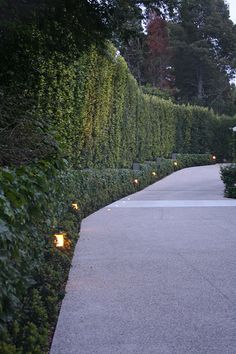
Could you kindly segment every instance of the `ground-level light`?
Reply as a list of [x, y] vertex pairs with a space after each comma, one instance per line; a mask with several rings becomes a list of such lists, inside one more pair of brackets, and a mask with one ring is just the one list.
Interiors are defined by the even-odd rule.
[[216, 160], [216, 156], [214, 154], [212, 157], [212, 160], [216, 161], [214, 160]]
[[154, 170], [152, 173], [152, 177], [153, 175], [155, 177], [157, 174]]
[[74, 201], [71, 205], [74, 210], [79, 210], [79, 207], [77, 203], [75, 202]]
[[138, 183], [139, 185], [139, 180], [137, 179], [135, 179], [134, 178], [133, 183], [137, 185]]
[[176, 160], [174, 163], [174, 166], [178, 166], [178, 162]]
[[64, 247], [65, 235], [65, 233], [56, 233], [58, 234], [54, 234], [55, 239], [56, 247]]

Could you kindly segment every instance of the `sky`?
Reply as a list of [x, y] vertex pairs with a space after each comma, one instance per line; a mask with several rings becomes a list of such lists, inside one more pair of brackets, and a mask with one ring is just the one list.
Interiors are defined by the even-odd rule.
[[230, 16], [231, 20], [236, 24], [236, 0], [227, 0], [225, 1], [229, 4]]

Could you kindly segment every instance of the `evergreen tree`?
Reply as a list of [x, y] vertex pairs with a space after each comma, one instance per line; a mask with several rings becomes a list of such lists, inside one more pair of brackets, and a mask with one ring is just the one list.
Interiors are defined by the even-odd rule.
[[196, 2], [195, 0], [180, 0], [177, 14], [170, 25], [172, 49], [174, 53], [172, 63], [174, 70], [176, 85], [179, 89], [178, 100], [186, 102], [194, 102], [200, 104], [207, 105], [220, 111], [219, 100], [226, 101], [230, 93], [230, 79], [235, 75], [236, 29], [229, 17], [228, 7], [223, 0], [200, 0]]

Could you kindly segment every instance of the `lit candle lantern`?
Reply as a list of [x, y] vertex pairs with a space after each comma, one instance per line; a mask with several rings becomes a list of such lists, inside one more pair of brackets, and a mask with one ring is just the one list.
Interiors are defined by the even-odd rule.
[[56, 240], [56, 247], [64, 247], [64, 240], [65, 234], [63, 233], [57, 233], [59, 234], [55, 234], [54, 236]]
[[153, 175], [154, 177], [158, 174], [157, 173], [153, 171], [152, 173], [152, 177]]
[[139, 180], [138, 179], [134, 179], [133, 183], [137, 185], [139, 182]]
[[214, 154], [212, 157], [213, 160], [216, 160], [216, 156]]
[[178, 162], [176, 160], [174, 163], [174, 166], [178, 166]]

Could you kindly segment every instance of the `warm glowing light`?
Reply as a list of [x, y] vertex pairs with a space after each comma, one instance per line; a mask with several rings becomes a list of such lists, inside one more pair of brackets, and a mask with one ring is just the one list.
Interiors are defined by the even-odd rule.
[[216, 160], [216, 156], [214, 154], [212, 157], [213, 160]]
[[56, 247], [64, 247], [64, 240], [65, 234], [63, 233], [59, 233], [61, 234], [56, 234], [54, 235], [56, 240]]
[[138, 184], [139, 182], [139, 180], [138, 179], [134, 179], [133, 183], [134, 181], [134, 184]]
[[79, 207], [77, 203], [72, 203], [71, 205], [73, 209], [78, 210], [79, 210]]
[[178, 162], [176, 160], [174, 163], [174, 166], [178, 166]]
[[152, 173], [152, 177], [153, 175], [154, 177], [158, 174], [157, 173], [153, 171]]

